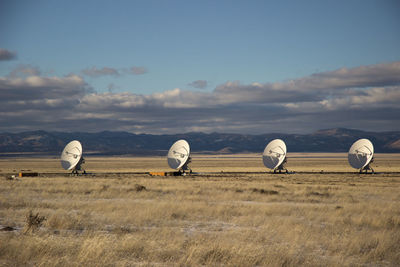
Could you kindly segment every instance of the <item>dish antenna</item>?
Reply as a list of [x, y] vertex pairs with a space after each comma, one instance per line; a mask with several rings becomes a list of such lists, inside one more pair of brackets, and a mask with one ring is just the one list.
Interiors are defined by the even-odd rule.
[[278, 170], [280, 174], [284, 169], [287, 174], [288, 170], [284, 167], [284, 165], [287, 161], [286, 156], [287, 151], [286, 144], [280, 139], [275, 139], [270, 142], [265, 148], [263, 154], [263, 162], [266, 167], [274, 171], [275, 174]]
[[180, 173], [184, 174], [188, 171], [190, 174], [192, 171], [188, 165], [191, 161], [190, 152], [190, 147], [187, 141], [183, 140], [178, 140], [173, 144], [169, 150], [167, 157], [169, 166], [174, 169], [179, 170]]
[[80, 142], [76, 140], [74, 140], [67, 144], [62, 152], [61, 157], [61, 163], [62, 167], [66, 170], [72, 170], [72, 174], [76, 174], [80, 173], [78, 172], [83, 170], [83, 173], [86, 174], [86, 171], [82, 169], [81, 165], [86, 162], [82, 156], [82, 146]]
[[371, 170], [373, 174], [374, 170], [370, 167], [370, 163], [374, 162], [373, 161], [374, 148], [372, 142], [367, 139], [360, 139], [354, 143], [353, 144], [350, 148], [349, 152], [348, 153], [348, 159], [349, 163], [352, 167], [356, 169], [360, 169], [360, 173], [364, 172], [364, 170], [366, 174], [369, 170]]

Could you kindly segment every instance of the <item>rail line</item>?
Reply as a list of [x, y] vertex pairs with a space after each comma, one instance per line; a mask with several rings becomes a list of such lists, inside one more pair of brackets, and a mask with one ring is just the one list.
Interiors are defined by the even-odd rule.
[[[160, 171], [156, 174], [149, 172], [89, 172], [85, 174], [73, 175], [71, 173], [59, 172], [37, 172], [36, 178], [37, 177], [62, 176], [67, 177], [83, 177], [98, 176], [121, 175], [139, 175], [158, 176], [179, 176], [186, 177], [205, 176], [209, 176], [213, 175], [222, 176], [252, 175], [284, 175], [307, 174], [314, 175], [312, 174], [325, 175], [344, 175], [342, 174], [351, 175], [400, 175], [399, 171], [380, 172], [368, 173], [350, 172], [328, 171], [294, 171], [286, 173], [260, 172], [262, 171], [254, 172], [230, 172], [222, 171], [220, 172], [195, 172], [182, 175], [176, 174], [176, 172], [164, 172], [163, 171], [164, 175], [160, 175]], [[18, 173], [1, 173], [0, 175], [8, 177], [13, 176], [19, 177]], [[26, 177], [30, 177], [27, 174]]]

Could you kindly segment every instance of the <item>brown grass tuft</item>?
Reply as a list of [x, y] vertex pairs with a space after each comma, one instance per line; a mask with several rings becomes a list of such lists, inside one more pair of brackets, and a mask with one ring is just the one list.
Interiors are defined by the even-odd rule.
[[28, 214], [26, 216], [26, 221], [24, 233], [32, 233], [39, 229], [42, 225], [43, 223], [46, 219], [46, 217], [42, 216], [39, 215], [39, 213], [33, 214], [32, 210], [30, 210]]
[[279, 194], [279, 192], [275, 190], [270, 190], [262, 189], [254, 188], [250, 190], [253, 192], [254, 192], [262, 194], [271, 195], [275, 195]]
[[146, 191], [147, 190], [145, 186], [139, 184], [135, 184], [135, 188], [134, 186], [136, 192]]

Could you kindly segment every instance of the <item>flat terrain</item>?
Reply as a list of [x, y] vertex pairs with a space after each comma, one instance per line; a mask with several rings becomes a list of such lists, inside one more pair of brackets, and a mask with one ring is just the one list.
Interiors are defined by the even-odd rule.
[[[208, 156], [194, 154], [191, 168], [200, 175], [183, 177], [153, 177], [136, 172], [169, 171], [164, 157], [87, 158], [84, 166], [91, 175], [70, 177], [63, 171], [57, 158], [0, 158], [0, 230], [8, 226], [10, 231], [0, 231], [0, 266], [134, 266], [138, 265], [161, 266], [179, 265], [278, 266], [342, 266], [398, 266], [400, 259], [400, 174], [393, 172], [400, 172], [400, 154], [377, 154], [372, 166], [378, 174], [359, 175], [347, 165], [346, 154], [300, 154], [289, 154], [287, 168], [298, 173], [292, 174], [272, 174], [263, 166], [259, 155]], [[26, 177], [15, 180], [7, 180], [11, 173], [16, 173], [23, 169], [42, 173], [39, 177]], [[26, 217], [31, 212], [45, 219], [40, 227], [34, 228], [35, 224]]]

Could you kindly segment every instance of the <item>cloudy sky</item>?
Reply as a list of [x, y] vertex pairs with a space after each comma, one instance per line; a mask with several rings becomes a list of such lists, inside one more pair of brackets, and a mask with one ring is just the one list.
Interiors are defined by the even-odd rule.
[[152, 1], [29, 1], [1, 0], [0, 5], [0, 132], [17, 132], [30, 130], [99, 132], [106, 130], [161, 134], [197, 131], [259, 134], [272, 132], [309, 133], [319, 129], [342, 127], [376, 131], [400, 130], [400, 2], [396, 0], [324, 1]]

